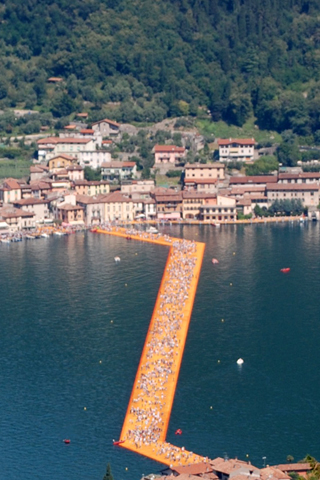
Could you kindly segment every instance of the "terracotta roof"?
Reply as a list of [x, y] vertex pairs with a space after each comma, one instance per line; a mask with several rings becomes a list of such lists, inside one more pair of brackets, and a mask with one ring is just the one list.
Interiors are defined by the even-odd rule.
[[183, 466], [177, 466], [172, 468], [172, 471], [173, 470], [180, 474], [199, 475], [205, 473], [209, 473], [213, 471], [213, 467], [208, 463], [202, 462], [203, 463], [194, 464]]
[[116, 122], [109, 119], [105, 119], [92, 123], [92, 125], [96, 125], [102, 123], [107, 123], [114, 126], [119, 127], [121, 127], [119, 126], [121, 125]]
[[106, 203], [102, 201], [105, 199], [106, 195], [99, 194], [99, 195], [92, 196], [86, 195], [77, 195], [76, 198], [77, 203], [86, 204], [84, 205], [91, 204]]
[[30, 173], [43, 173], [48, 171], [49, 170], [48, 167], [40, 165], [31, 165], [30, 168]]
[[178, 153], [184, 153], [186, 149], [184, 147], [180, 147], [173, 145], [155, 145], [154, 148], [154, 152], [157, 153], [167, 153], [171, 152]]
[[109, 145], [113, 143], [112, 140], [102, 140], [102, 144], [109, 144]]
[[91, 139], [82, 138], [70, 137], [63, 138], [57, 137], [47, 137], [37, 141], [38, 146], [39, 145], [54, 144], [85, 144], [91, 141], [93, 140]]
[[213, 467], [214, 471], [223, 473], [227, 475], [241, 468], [246, 468], [250, 470], [250, 471], [259, 470], [254, 466], [250, 463], [236, 459], [232, 459], [226, 460], [222, 459], [222, 461], [217, 461], [215, 464], [215, 461], [211, 462], [210, 462]]
[[260, 471], [262, 480], [266, 480], [272, 478], [280, 480], [289, 480], [292, 478], [291, 477], [279, 469], [278, 469], [274, 467], [265, 467], [267, 468], [262, 468]]
[[30, 186], [31, 190], [43, 190], [50, 189], [51, 187], [51, 183], [47, 180], [48, 181], [40, 180], [38, 181], [34, 181], [30, 182]]
[[243, 194], [247, 193], [248, 192], [265, 192], [266, 188], [265, 186], [244, 186], [240, 187], [233, 187], [230, 192], [232, 195]]
[[77, 117], [86, 118], [88, 117], [88, 113], [84, 112], [80, 113], [77, 113]]
[[66, 126], [63, 128], [67, 130], [72, 130], [76, 129], [76, 125], [71, 124]]
[[65, 204], [64, 205], [57, 206], [59, 210], [72, 211], [79, 210], [79, 209], [83, 210], [85, 208], [79, 205]]
[[72, 164], [74, 165], [70, 165], [66, 167], [66, 170], [69, 171], [81, 171], [83, 170], [83, 166], [82, 168], [81, 166], [77, 164]]
[[185, 190], [181, 193], [183, 194], [183, 199], [205, 199], [207, 198], [216, 197], [216, 194], [202, 193], [195, 190], [193, 191], [189, 191]]
[[290, 472], [297, 471], [295, 472], [304, 471], [308, 471], [312, 470], [312, 468], [309, 463], [292, 463], [288, 464], [282, 464], [276, 465], [273, 467], [284, 472]]
[[12, 202], [16, 205], [23, 206], [35, 205], [40, 204], [45, 204], [50, 202], [47, 200], [30, 197], [31, 198], [27, 198], [19, 200]]
[[79, 133], [84, 134], [94, 134], [94, 130], [92, 129], [83, 129], [79, 131], [81, 132]]
[[214, 168], [212, 169], [220, 168], [225, 169], [225, 165], [223, 163], [219, 163], [215, 162], [215, 163], [200, 164], [198, 163], [192, 164], [188, 163], [185, 165], [185, 169], [207, 169]]
[[127, 162], [118, 161], [114, 161], [114, 162], [103, 163], [101, 164], [101, 168], [121, 168], [126, 167], [124, 168], [132, 167], [136, 166], [136, 162], [131, 162], [127, 161]]
[[109, 194], [105, 196], [106, 203], [129, 203], [134, 201], [127, 196], [126, 196], [119, 191], [115, 191], [115, 192]]
[[267, 184], [266, 187], [267, 191], [291, 191], [295, 190], [306, 191], [319, 191], [319, 185], [315, 184], [316, 183], [304, 184], [291, 183], [287, 184], [285, 183], [281, 183], [279, 184]]
[[279, 175], [279, 179], [320, 179], [320, 172], [301, 172], [296, 174], [288, 173], [280, 173]]
[[276, 175], [258, 175], [256, 176], [238, 176], [230, 177], [230, 186], [231, 184], [235, 184], [262, 183], [260, 184], [269, 183], [277, 183], [277, 179], [278, 180]]
[[0, 208], [0, 216], [5, 219], [9, 218], [28, 217], [33, 217], [35, 214], [32, 212], [28, 212], [24, 210], [18, 208], [8, 207], [10, 208], [3, 207], [5, 208]]
[[218, 145], [221, 146], [225, 145], [226, 146], [233, 144], [246, 145], [255, 145], [256, 142], [255, 142], [254, 138], [246, 139], [232, 138], [228, 138], [230, 139], [219, 139], [218, 141]]
[[4, 184], [10, 189], [15, 189], [13, 190], [20, 189], [20, 185], [18, 181], [19, 180], [17, 180], [13, 178], [8, 178], [4, 180]]

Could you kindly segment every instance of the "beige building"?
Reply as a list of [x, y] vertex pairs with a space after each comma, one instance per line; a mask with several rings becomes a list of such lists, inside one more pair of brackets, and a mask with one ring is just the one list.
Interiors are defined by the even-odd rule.
[[225, 180], [225, 165], [218, 163], [213, 163], [211, 164], [185, 164], [185, 173], [184, 182], [185, 188], [194, 188], [201, 192], [215, 192], [217, 187], [217, 182]]
[[30, 198], [21, 199], [13, 203], [14, 207], [18, 208], [24, 211], [32, 214], [34, 214], [33, 220], [37, 223], [43, 222], [45, 218], [46, 219], [50, 218], [49, 205], [49, 200], [39, 199], [30, 197]]
[[110, 191], [110, 187], [109, 182], [103, 180], [99, 181], [89, 181], [85, 179], [81, 179], [83, 180], [75, 180], [73, 183], [72, 187], [77, 195], [87, 195], [91, 196], [103, 194], [108, 194]]
[[30, 166], [30, 181], [33, 181], [38, 180], [47, 176], [49, 172], [49, 168], [45, 166], [41, 165], [34, 165]]
[[123, 161], [114, 161], [107, 163], [103, 163], [101, 166], [101, 178], [104, 180], [117, 181], [121, 181], [127, 179], [134, 178], [136, 174], [137, 170], [136, 164], [135, 162], [127, 161], [121, 162]]
[[92, 129], [96, 132], [100, 132], [102, 136], [103, 137], [116, 136], [119, 134], [120, 130], [120, 124], [111, 120], [107, 119], [104, 119], [99, 121], [92, 124]]
[[180, 163], [186, 156], [186, 150], [184, 147], [180, 147], [173, 145], [155, 145], [154, 149], [155, 161], [155, 167], [162, 165], [167, 164], [175, 165]]
[[80, 206], [81, 205], [63, 204], [65, 205], [58, 206], [58, 212], [59, 218], [62, 222], [67, 223], [71, 225], [76, 225], [83, 224], [84, 222], [84, 207]]
[[47, 137], [37, 141], [38, 149], [38, 159], [41, 161], [47, 161], [55, 157], [63, 155], [67, 155], [72, 157], [76, 157], [77, 161], [80, 153], [85, 151], [89, 152], [96, 150], [96, 145], [99, 145], [95, 139], [89, 138], [69, 137], [65, 138], [57, 137]]
[[232, 187], [242, 187], [240, 186], [246, 187], [252, 187], [256, 186], [256, 187], [260, 186], [260, 187], [264, 186], [264, 187], [268, 184], [274, 184], [278, 182], [278, 178], [277, 175], [259, 175], [255, 176], [236, 176], [230, 177], [229, 184]]
[[125, 194], [126, 195], [131, 195], [136, 193], [140, 194], [149, 193], [155, 188], [155, 185], [154, 180], [133, 180], [131, 181], [123, 181], [121, 184], [121, 193]]
[[218, 140], [219, 152], [219, 160], [223, 162], [234, 161], [250, 162], [254, 160], [254, 150], [255, 142], [254, 138], [248, 139], [222, 139]]
[[303, 205], [307, 207], [315, 206], [319, 206], [319, 186], [315, 183], [305, 184], [291, 183], [289, 184], [267, 184], [266, 189], [267, 193], [268, 207], [270, 207], [274, 201], [279, 200], [290, 200], [297, 199], [301, 200]]
[[118, 191], [106, 195], [104, 222], [108, 222], [116, 220], [123, 221], [130, 221], [134, 220], [135, 214], [134, 203], [132, 199]]
[[187, 220], [188, 219], [200, 219], [201, 208], [207, 200], [213, 200], [216, 198], [216, 194], [204, 193], [200, 193], [196, 191], [183, 191], [182, 212], [182, 218]]
[[0, 216], [9, 226], [10, 231], [14, 232], [14, 231], [33, 228], [35, 226], [34, 213], [25, 211], [21, 209], [15, 208], [11, 206], [0, 208]]
[[50, 172], [55, 172], [60, 169], [64, 169], [68, 167], [70, 167], [77, 164], [77, 159], [76, 157], [65, 154], [55, 156], [48, 161], [48, 167]]
[[302, 172], [300, 173], [295, 173], [297, 174], [289, 173], [280, 173], [278, 179], [278, 183], [287, 184], [294, 183], [301, 184], [305, 184], [316, 183], [318, 186], [320, 183], [320, 172]]
[[9, 178], [4, 180], [1, 187], [0, 188], [0, 199], [3, 203], [4, 204], [12, 203], [16, 201], [21, 199], [21, 188], [20, 184], [17, 179], [11, 178]]
[[69, 180], [74, 181], [79, 180], [83, 180], [84, 178], [84, 171], [82, 167], [79, 165], [75, 164], [67, 167], [66, 169], [68, 176]]
[[217, 195], [216, 199], [208, 199], [203, 206], [201, 206], [200, 212], [200, 216], [201, 220], [208, 221], [218, 222], [218, 223], [226, 221], [233, 221], [237, 219], [236, 206], [236, 201], [234, 198]]

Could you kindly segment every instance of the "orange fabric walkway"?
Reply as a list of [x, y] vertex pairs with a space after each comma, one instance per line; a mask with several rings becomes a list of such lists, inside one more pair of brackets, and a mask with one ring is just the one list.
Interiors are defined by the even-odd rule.
[[97, 233], [103, 233], [157, 244], [171, 246], [148, 331], [120, 437], [121, 446], [169, 466], [185, 465], [202, 462], [208, 460], [184, 449], [165, 442], [176, 387], [195, 296], [205, 247], [205, 243], [193, 242], [156, 234], [152, 234], [117, 227], [108, 230], [97, 229]]

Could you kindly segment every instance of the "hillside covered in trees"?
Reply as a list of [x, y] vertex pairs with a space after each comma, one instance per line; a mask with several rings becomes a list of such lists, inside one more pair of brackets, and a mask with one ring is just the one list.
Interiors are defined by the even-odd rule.
[[[75, 111], [88, 110], [92, 120], [108, 115], [120, 121], [159, 121], [168, 116], [191, 115], [196, 116], [200, 108], [209, 110], [213, 120], [223, 119], [229, 123], [241, 126], [250, 116], [255, 115], [259, 127], [282, 131], [290, 129], [298, 135], [320, 140], [320, 2], [315, 0], [74, 0], [0, 0], [0, 46], [0, 108], [19, 107], [54, 113], [54, 117], [64, 117]], [[63, 82], [51, 86], [47, 81], [50, 76], [63, 77]]]

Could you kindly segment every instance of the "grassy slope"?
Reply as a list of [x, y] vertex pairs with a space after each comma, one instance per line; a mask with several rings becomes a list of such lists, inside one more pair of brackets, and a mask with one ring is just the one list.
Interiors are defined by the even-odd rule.
[[209, 120], [204, 119], [200, 119], [196, 121], [196, 125], [201, 133], [206, 135], [213, 134], [217, 138], [250, 138], [254, 137], [257, 142], [266, 141], [270, 141], [273, 143], [281, 143], [281, 135], [274, 131], [260, 130], [255, 125], [255, 120], [253, 116], [242, 127], [238, 127], [233, 125], [229, 125], [222, 121], [216, 122], [212, 122]]

